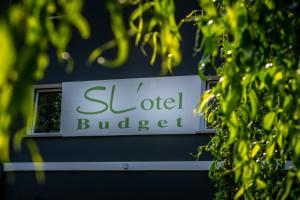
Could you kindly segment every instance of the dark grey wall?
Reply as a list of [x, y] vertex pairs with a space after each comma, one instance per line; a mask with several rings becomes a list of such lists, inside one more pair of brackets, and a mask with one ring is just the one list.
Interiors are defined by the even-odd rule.
[[113, 199], [128, 200], [183, 200], [200, 199], [207, 200], [213, 198], [213, 191], [206, 172], [46, 172], [46, 183], [41, 185], [37, 184], [33, 173], [25, 172], [17, 172], [16, 177], [15, 184], [7, 184], [3, 195], [4, 199], [31, 200], [109, 200]]
[[[12, 162], [26, 162], [30, 161], [30, 154], [27, 150], [25, 143], [29, 140], [34, 140], [37, 144], [45, 162], [94, 162], [133, 161], [192, 161], [196, 159], [191, 154], [197, 154], [197, 147], [206, 144], [209, 139], [209, 135], [198, 135], [176, 135], [144, 136], [127, 136], [83, 137], [70, 137], [66, 138], [54, 137], [30, 139], [31, 138], [24, 139], [23, 151], [19, 153], [14, 153], [12, 157]], [[209, 155], [204, 153], [200, 160], [209, 160]]]

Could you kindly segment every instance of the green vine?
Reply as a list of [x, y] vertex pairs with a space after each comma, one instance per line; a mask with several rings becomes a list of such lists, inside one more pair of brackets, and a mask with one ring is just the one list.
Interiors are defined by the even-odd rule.
[[[201, 72], [204, 66], [215, 66], [220, 80], [217, 86], [203, 95], [200, 111], [205, 112], [209, 123], [213, 125], [216, 130], [216, 134], [204, 148], [214, 156], [214, 163], [210, 171], [210, 175], [217, 187], [216, 199], [289, 199], [298, 199], [300, 194], [299, 186], [300, 176], [300, 96], [300, 85], [299, 38], [300, 18], [297, 10], [299, 3], [294, 1], [211, 1], [202, 0], [198, 2], [205, 13], [198, 23], [198, 27], [203, 35], [201, 44], [204, 54], [199, 66]], [[286, 168], [287, 161], [292, 161], [292, 167]], [[208, 106], [208, 102], [213, 98], [214, 103]], [[215, 59], [221, 59], [221, 64], [217, 63]]]

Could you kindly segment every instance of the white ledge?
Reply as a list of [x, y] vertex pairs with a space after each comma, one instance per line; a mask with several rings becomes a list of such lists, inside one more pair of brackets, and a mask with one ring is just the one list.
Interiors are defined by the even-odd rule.
[[209, 170], [212, 161], [154, 161], [148, 162], [149, 161], [145, 162], [48, 162], [40, 163], [22, 162], [8, 163], [4, 163], [4, 171], [8, 172], [9, 171], [37, 171], [41, 170], [48, 171], [198, 171]]
[[[213, 161], [155, 161], [133, 162], [127, 162], [122, 162], [46, 162], [42, 163], [34, 162], [36, 163], [29, 162], [25, 162], [3, 163], [3, 171], [7, 172], [14, 171], [208, 171]], [[292, 161], [287, 161], [285, 165], [285, 171], [293, 167]], [[222, 165], [222, 162], [219, 163]]]

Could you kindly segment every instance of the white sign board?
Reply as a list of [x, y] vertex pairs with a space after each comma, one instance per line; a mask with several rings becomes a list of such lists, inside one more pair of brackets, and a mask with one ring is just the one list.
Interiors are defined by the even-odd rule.
[[201, 89], [201, 82], [198, 76], [178, 76], [176, 77], [142, 78], [132, 79], [107, 80], [78, 82], [66, 82], [62, 84], [62, 101], [61, 134], [64, 136], [90, 136], [94, 135], [98, 136], [111, 135], [134, 135], [157, 134], [192, 134], [199, 130], [199, 118], [192, 113], [200, 97]]

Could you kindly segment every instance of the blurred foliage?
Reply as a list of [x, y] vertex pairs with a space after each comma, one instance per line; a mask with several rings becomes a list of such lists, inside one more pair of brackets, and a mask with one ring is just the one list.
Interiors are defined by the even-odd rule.
[[[88, 60], [90, 63], [96, 61], [104, 66], [115, 67], [122, 65], [127, 60], [130, 46], [130, 37], [135, 37], [135, 44], [140, 47], [141, 51], [147, 56], [148, 54], [144, 46], [150, 46], [153, 50], [150, 62], [150, 64], [154, 64], [158, 54], [162, 61], [162, 74], [172, 73], [172, 69], [181, 62], [181, 54], [180, 45], [181, 37], [179, 32], [180, 24], [176, 23], [175, 16], [175, 4], [173, 0], [126, 0], [106, 0], [107, 8], [111, 16], [111, 24], [115, 39], [104, 44], [92, 52]], [[116, 58], [111, 61], [103, 58], [101, 53], [115, 47], [119, 48]], [[134, 8], [130, 15], [129, 19], [127, 19], [123, 16], [122, 11], [127, 7]], [[125, 21], [129, 20], [129, 26], [127, 29]]]
[[[216, 0], [212, 1], [206, 0], [200, 0], [199, 4], [204, 13], [198, 20], [197, 25], [202, 35], [200, 42], [200, 49], [204, 54], [198, 65], [200, 76], [204, 76], [203, 70], [207, 67], [214, 67], [220, 79], [217, 85], [203, 95], [199, 112], [205, 112], [210, 123], [216, 128], [216, 133], [207, 146], [199, 148], [199, 157], [202, 150], [209, 151], [215, 159], [210, 171], [210, 176], [216, 184], [217, 191], [215, 199], [299, 199], [300, 195], [300, 64], [300, 37], [299, 33], [300, 25], [299, 1], [281, 0], [276, 1], [264, 0], [256, 1], [238, 0], [230, 1]], [[292, 160], [292, 166], [286, 170], [285, 166], [288, 160]], [[209, 106], [207, 102], [214, 100], [213, 106]]]
[[[130, 38], [135, 36], [135, 44], [147, 55], [152, 50], [150, 62], [152, 65], [160, 56], [162, 65], [162, 73], [171, 72], [181, 61], [180, 41], [181, 43], [180, 28], [183, 23], [193, 23], [197, 28], [194, 50], [203, 54], [198, 66], [200, 78], [206, 79], [204, 71], [210, 67], [215, 69], [220, 79], [214, 88], [204, 93], [198, 111], [203, 112], [216, 131], [208, 145], [199, 148], [199, 157], [204, 149], [213, 155], [214, 162], [209, 173], [217, 188], [216, 199], [299, 199], [300, 165], [300, 47], [299, 30], [300, 32], [299, 2], [295, 0], [257, 0], [199, 0], [199, 6], [178, 23], [175, 19], [175, 5], [173, 0], [106, 0], [107, 8], [111, 16], [111, 22], [114, 39], [95, 49], [90, 55], [87, 61], [113, 67], [121, 65], [127, 60], [130, 44]], [[58, 59], [72, 59], [66, 50], [72, 31], [71, 26], [76, 26], [84, 39], [90, 35], [87, 23], [81, 14], [82, 0], [41, 0], [35, 1], [25, 0], [10, 7], [8, 11], [0, 20], [0, 54], [5, 56], [0, 56], [0, 154], [2, 161], [8, 161], [9, 133], [13, 124], [21, 115], [25, 119], [32, 112], [30, 86], [34, 80], [41, 78], [48, 63], [47, 47], [52, 44], [57, 50]], [[103, 57], [103, 52], [116, 47], [118, 51], [115, 59], [109, 60]], [[129, 25], [123, 15], [123, 10], [126, 6], [133, 9], [129, 18]], [[287, 160], [292, 160], [292, 166], [286, 169]], [[33, 154], [34, 161], [41, 160], [37, 154]], [[32, 152], [36, 151], [33, 144]]]
[[[32, 99], [32, 84], [37, 80], [43, 77], [45, 69], [48, 65], [49, 59], [47, 52], [48, 47], [51, 45], [57, 50], [57, 58], [60, 60], [66, 60], [72, 63], [70, 56], [66, 50], [71, 37], [72, 27], [77, 28], [83, 38], [87, 38], [90, 32], [89, 27], [85, 19], [81, 13], [83, 0], [23, 0], [10, 5], [5, 13], [0, 13], [0, 96], [0, 157], [2, 162], [9, 162], [9, 152], [10, 144], [14, 144], [15, 148], [20, 149], [22, 136], [26, 133], [26, 122], [32, 126], [32, 114], [33, 110]], [[38, 152], [36, 144], [29, 141], [27, 144], [32, 156], [33, 161], [41, 163], [42, 159]], [[23, 124], [21, 128], [17, 129], [16, 124]], [[37, 178], [43, 179], [42, 175]], [[13, 136], [10, 134], [13, 129]]]

